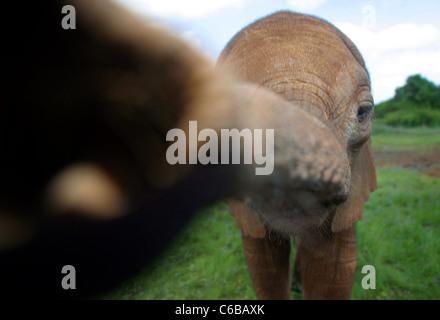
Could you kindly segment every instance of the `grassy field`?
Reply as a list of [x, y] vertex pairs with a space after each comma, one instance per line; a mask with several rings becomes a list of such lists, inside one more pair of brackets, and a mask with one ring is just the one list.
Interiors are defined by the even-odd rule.
[[[394, 161], [389, 164], [377, 169], [379, 189], [372, 194], [370, 200], [366, 205], [363, 219], [357, 223], [358, 265], [351, 299], [440, 299], [440, 180], [425, 173], [439, 166], [440, 158], [433, 158], [431, 162], [412, 163], [410, 167], [400, 165]], [[102, 298], [107, 299], [255, 299], [241, 244], [240, 233], [233, 218], [228, 215], [226, 205], [218, 204], [199, 213], [169, 249], [151, 266], [138, 276]], [[431, 157], [437, 157], [433, 152], [440, 144], [440, 130], [434, 128], [402, 129], [379, 126], [375, 129], [373, 146], [380, 163], [387, 164], [389, 151], [406, 152], [407, 160], [417, 162], [417, 158], [410, 158], [414, 154]], [[368, 264], [375, 266], [377, 279], [376, 290], [364, 290], [361, 286], [361, 267]], [[292, 292], [292, 298], [301, 300], [301, 294]]]
[[432, 147], [440, 145], [440, 127], [431, 128], [425, 127], [407, 128], [391, 127], [380, 124], [375, 124], [374, 129], [374, 134], [372, 144], [373, 149], [411, 150], [430, 151]]

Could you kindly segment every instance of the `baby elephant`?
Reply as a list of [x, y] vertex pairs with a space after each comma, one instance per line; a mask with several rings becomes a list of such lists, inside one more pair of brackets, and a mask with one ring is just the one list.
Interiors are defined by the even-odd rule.
[[348, 299], [352, 288], [357, 258], [354, 223], [361, 219], [364, 204], [369, 198], [369, 193], [378, 188], [370, 144], [374, 106], [369, 75], [361, 55], [351, 40], [333, 25], [314, 17], [283, 11], [261, 19], [239, 32], [224, 49], [218, 61], [218, 67], [235, 75], [239, 81], [255, 83], [281, 96], [291, 104], [276, 116], [282, 118], [296, 113], [296, 121], [291, 123], [290, 131], [285, 125], [275, 129], [275, 168], [271, 182], [243, 194], [241, 198], [230, 202], [230, 213], [236, 218], [237, 224], [242, 231], [243, 244], [254, 288], [259, 299], [289, 299], [291, 278], [289, 262], [290, 236], [295, 237], [297, 247], [294, 272], [295, 276], [302, 286], [305, 299]]

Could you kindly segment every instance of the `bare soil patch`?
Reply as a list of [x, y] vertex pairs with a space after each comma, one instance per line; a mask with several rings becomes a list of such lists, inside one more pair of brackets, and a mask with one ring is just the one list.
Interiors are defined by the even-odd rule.
[[405, 168], [414, 168], [421, 171], [423, 173], [435, 177], [440, 178], [440, 145], [438, 145], [428, 152], [424, 152], [415, 150], [401, 150], [385, 149], [373, 150], [376, 167], [399, 166]]

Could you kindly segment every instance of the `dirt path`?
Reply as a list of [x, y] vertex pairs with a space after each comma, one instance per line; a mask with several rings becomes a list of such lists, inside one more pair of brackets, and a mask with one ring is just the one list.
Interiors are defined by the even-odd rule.
[[386, 150], [382, 149], [378, 150], [373, 150], [376, 166], [379, 167], [398, 166], [406, 168], [415, 168], [426, 174], [440, 179], [440, 145], [436, 145], [430, 152], [423, 152], [411, 150]]

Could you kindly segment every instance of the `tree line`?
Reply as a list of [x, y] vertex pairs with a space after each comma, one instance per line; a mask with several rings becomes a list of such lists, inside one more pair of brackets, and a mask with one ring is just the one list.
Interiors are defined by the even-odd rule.
[[416, 126], [440, 126], [440, 86], [418, 74], [407, 77], [406, 84], [396, 89], [394, 97], [388, 100], [376, 105], [375, 109], [377, 121], [388, 125], [395, 126], [415, 127]]

